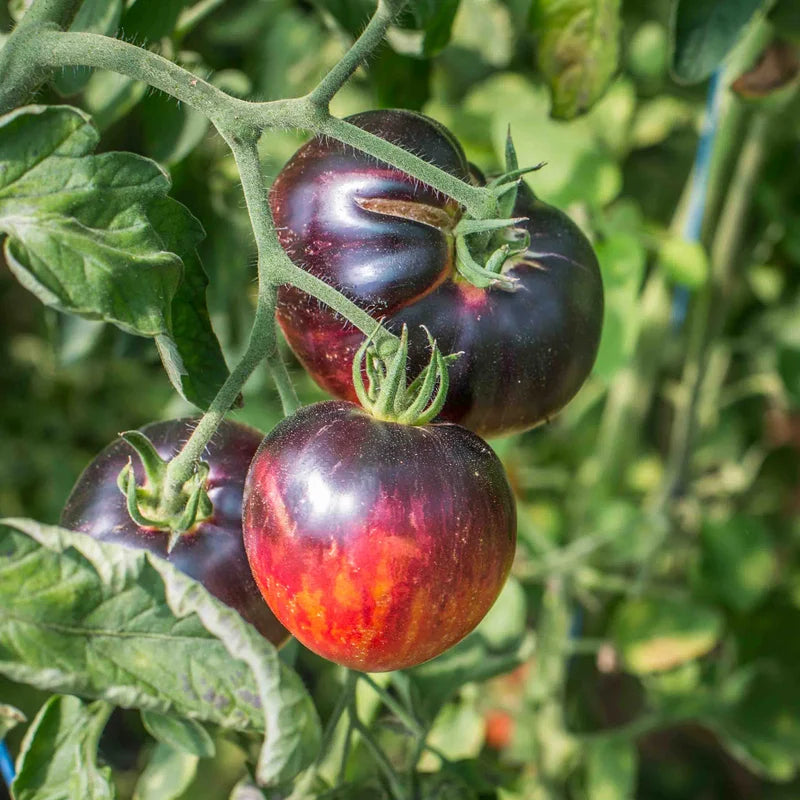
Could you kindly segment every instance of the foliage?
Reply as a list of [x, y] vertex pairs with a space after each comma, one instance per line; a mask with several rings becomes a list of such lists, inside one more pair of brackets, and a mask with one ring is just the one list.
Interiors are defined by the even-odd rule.
[[[470, 0], [381, 4], [367, 41], [348, 49], [377, 8], [372, 0], [189, 2], [85, 0], [77, 11], [61, 0], [11, 1], [0, 6], [0, 387], [0, 512], [7, 518], [0, 528], [0, 730], [16, 760], [15, 799], [58, 798], [453, 798], [795, 797], [800, 789], [800, 690], [798, 686], [800, 434], [800, 198], [793, 170], [800, 124], [797, 57], [800, 30], [795, 1], [701, 0]], [[419, 108], [454, 131], [471, 161], [489, 176], [504, 169], [509, 124], [520, 165], [548, 163], [525, 179], [541, 198], [568, 211], [594, 243], [607, 296], [603, 336], [594, 372], [575, 400], [545, 427], [492, 443], [507, 469], [518, 503], [519, 543], [511, 580], [477, 631], [437, 659], [404, 672], [367, 676], [344, 672], [291, 642], [278, 652], [214, 596], [161, 559], [51, 527], [82, 467], [121, 430], [209, 409], [172, 477], [184, 475], [225, 413], [268, 432], [295, 405], [323, 397], [276, 337], [271, 314], [275, 284], [295, 283], [366, 331], [375, 323], [344, 297], [293, 269], [271, 231], [265, 188], [310, 132], [331, 136], [394, 164], [456, 199], [476, 218], [489, 216], [486, 194], [340, 122], [343, 116], [375, 107]], [[742, 99], [728, 88], [739, 75], [757, 72], [760, 98]], [[766, 54], [778, 39], [783, 61], [771, 72]], [[706, 106], [711, 74], [721, 89]], [[680, 297], [689, 297], [689, 316], [681, 322]]]

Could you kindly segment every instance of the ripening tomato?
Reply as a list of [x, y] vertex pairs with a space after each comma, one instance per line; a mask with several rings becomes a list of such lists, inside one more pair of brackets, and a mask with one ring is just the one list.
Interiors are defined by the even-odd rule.
[[278, 619], [307, 647], [330, 660], [364, 672], [400, 669], [426, 661], [456, 643], [475, 627], [494, 602], [507, 577], [515, 551], [516, 519], [513, 497], [501, 463], [486, 442], [463, 427], [448, 423], [417, 426], [377, 420], [352, 402], [333, 401], [307, 406], [280, 423], [264, 440], [251, 465], [245, 489], [243, 525], [245, 546], [256, 582]]
[[[509, 259], [504, 273], [516, 279], [515, 290], [474, 287], [455, 270], [454, 229], [463, 214], [457, 203], [401, 171], [337, 141], [319, 136], [300, 149], [279, 174], [270, 193], [270, 203], [282, 246], [294, 263], [336, 287], [395, 333], [407, 322], [411, 336], [409, 374], [417, 374], [427, 360], [428, 344], [420, 324], [428, 327], [444, 353], [464, 351], [451, 370], [449, 395], [440, 418], [461, 424], [486, 437], [526, 430], [554, 415], [574, 396], [590, 372], [596, 356], [603, 317], [603, 288], [597, 261], [588, 239], [563, 212], [537, 199], [524, 184], [520, 187], [513, 215], [528, 217], [516, 226], [531, 236], [527, 250]], [[336, 397], [355, 401], [351, 375], [352, 357], [364, 339], [360, 332], [315, 299], [288, 285], [280, 288], [277, 317], [291, 347], [315, 380]], [[351, 117], [349, 121], [416, 154], [465, 181], [478, 181], [454, 136], [433, 120], [409, 111], [372, 111]]]
[[[264, 602], [251, 574], [242, 540], [242, 496], [247, 469], [262, 439], [260, 431], [238, 423], [223, 421], [207, 448], [202, 459], [210, 466], [206, 488], [213, 507], [212, 515], [181, 535], [171, 551], [167, 552], [169, 532], [141, 527], [130, 518], [124, 497], [117, 485], [118, 475], [131, 458], [138, 486], [144, 485], [145, 475], [141, 462], [131, 446], [121, 438], [108, 445], [83, 471], [71, 493], [61, 515], [61, 526], [86, 533], [101, 541], [118, 543], [138, 549], [145, 549], [167, 559], [176, 567], [201, 583], [220, 600], [235, 609], [265, 637], [278, 646], [288, 638], [288, 633], [276, 619]], [[162, 458], [172, 458], [188, 439], [197, 421], [190, 418], [151, 423], [142, 429]]]

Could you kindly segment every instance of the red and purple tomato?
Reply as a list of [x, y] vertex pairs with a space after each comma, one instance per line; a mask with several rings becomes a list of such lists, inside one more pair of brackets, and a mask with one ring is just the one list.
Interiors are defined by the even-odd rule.
[[[444, 352], [464, 352], [450, 369], [450, 390], [440, 419], [459, 423], [484, 436], [498, 436], [526, 430], [553, 416], [574, 396], [590, 372], [597, 353], [603, 317], [603, 288], [597, 260], [589, 241], [565, 213], [537, 199], [526, 185], [521, 185], [513, 215], [528, 218], [518, 225], [530, 234], [529, 249], [510, 260], [507, 274], [516, 278], [516, 291], [471, 286], [455, 269], [454, 228], [463, 214], [457, 203], [401, 171], [330, 138], [315, 138], [299, 150], [279, 174], [270, 192], [270, 204], [282, 246], [295, 264], [331, 284], [398, 335], [404, 322], [410, 333], [409, 375], [417, 375], [429, 358], [427, 338], [419, 325], [426, 325]], [[351, 375], [352, 358], [364, 338], [359, 331], [321, 303], [292, 286], [279, 289], [277, 318], [292, 349], [315, 380], [337, 398], [356, 400]], [[349, 121], [416, 154], [465, 181], [478, 182], [459, 144], [443, 126], [415, 112], [386, 110], [354, 115]]]
[[[251, 574], [242, 539], [242, 498], [248, 467], [262, 439], [260, 431], [238, 423], [223, 420], [202, 458], [209, 466], [206, 489], [213, 508], [212, 516], [200, 522], [181, 536], [171, 551], [167, 551], [169, 532], [141, 527], [130, 518], [124, 497], [117, 485], [117, 477], [130, 458], [139, 487], [144, 484], [145, 476], [141, 461], [131, 446], [122, 439], [117, 439], [104, 449], [84, 470], [70, 494], [61, 516], [61, 526], [86, 533], [99, 541], [119, 543], [133, 548], [147, 550], [170, 561], [176, 568], [203, 584], [205, 588], [223, 602], [237, 611], [274, 645], [282, 644], [289, 635], [264, 602]], [[141, 429], [164, 460], [173, 457], [188, 439], [196, 425], [196, 419], [178, 419], [153, 423]]]
[[493, 604], [507, 578], [515, 552], [516, 516], [513, 496], [500, 461], [488, 445], [468, 429], [449, 423], [415, 426], [377, 420], [356, 405], [342, 400], [309, 405], [281, 422], [266, 436], [250, 467], [245, 490], [243, 526], [245, 546], [257, 584], [278, 619], [308, 648], [331, 661], [362, 671], [383, 671], [407, 668], [437, 656], [471, 632]]

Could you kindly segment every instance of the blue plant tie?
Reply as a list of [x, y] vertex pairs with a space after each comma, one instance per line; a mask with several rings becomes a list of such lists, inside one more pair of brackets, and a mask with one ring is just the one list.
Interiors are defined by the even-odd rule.
[[[717, 132], [723, 94], [722, 68], [718, 68], [712, 75], [708, 87], [703, 125], [695, 156], [691, 186], [686, 217], [682, 233], [683, 238], [687, 241], [696, 242], [700, 240], [705, 211], [714, 143]], [[687, 315], [690, 293], [686, 287], [679, 286], [674, 291], [671, 318], [672, 330], [679, 330]]]
[[4, 741], [0, 741], [0, 774], [2, 777], [10, 792], [12, 782], [15, 776], [14, 764], [9, 751]]

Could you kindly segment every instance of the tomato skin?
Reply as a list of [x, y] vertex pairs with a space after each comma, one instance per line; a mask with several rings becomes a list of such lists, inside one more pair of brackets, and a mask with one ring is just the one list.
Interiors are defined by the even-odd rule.
[[[427, 206], [441, 196], [398, 171], [343, 146], [317, 139], [300, 149], [277, 179], [269, 198], [282, 244], [295, 263], [334, 285], [397, 334], [405, 321], [411, 334], [410, 374], [415, 376], [428, 360], [427, 340], [418, 325], [426, 324], [444, 352], [465, 352], [451, 369], [449, 394], [440, 418], [463, 425], [483, 436], [505, 435], [529, 429], [555, 414], [574, 396], [588, 375], [596, 357], [603, 317], [603, 290], [598, 263], [588, 240], [566, 214], [536, 198], [526, 185], [521, 185], [513, 215], [529, 217], [522, 225], [530, 233], [531, 245], [508, 272], [519, 280], [517, 291], [476, 288], [465, 282], [454, 268], [452, 231], [403, 218], [376, 214], [358, 206], [359, 198], [378, 196], [394, 180], [412, 181], [410, 200]], [[277, 318], [292, 349], [318, 383], [336, 397], [355, 400], [350, 368], [364, 335], [318, 301], [290, 286], [279, 289]], [[466, 180], [480, 180], [464, 161], [460, 148], [428, 118], [394, 111], [376, 111], [355, 116], [349, 120], [387, 138], [403, 123], [406, 140], [396, 142], [433, 161]], [[359, 254], [359, 270], [374, 277], [370, 293], [357, 287], [343, 264], [352, 250]], [[368, 243], [381, 231], [382, 241], [391, 242], [397, 256], [390, 264], [378, 247], [361, 247], [368, 229]], [[410, 237], [411, 228], [415, 237], [441, 238], [447, 247], [421, 250]], [[338, 210], [334, 222], [329, 214], [319, 212], [320, 204]], [[367, 219], [354, 224], [353, 208]], [[429, 258], [428, 270], [419, 264], [421, 258]], [[359, 177], [371, 170], [372, 181]], [[450, 162], [441, 153], [450, 148]]]
[[405, 668], [433, 658], [469, 634], [493, 604], [510, 570], [516, 544], [516, 511], [502, 465], [487, 444], [463, 427], [445, 423], [418, 427], [376, 420], [351, 402], [331, 401], [305, 407], [279, 424], [263, 441], [248, 473], [244, 504], [244, 542], [256, 581], [277, 618], [306, 646], [325, 658], [361, 671], [381, 671]]
[[[171, 552], [167, 553], [168, 533], [140, 527], [129, 517], [125, 499], [117, 485], [117, 477], [130, 457], [139, 486], [143, 485], [145, 477], [141, 462], [131, 446], [122, 439], [114, 440], [88, 465], [75, 484], [61, 515], [61, 526], [86, 533], [101, 541], [120, 543], [136, 549], [145, 549], [168, 560], [181, 571], [202, 583], [208, 591], [237, 611], [275, 645], [282, 644], [289, 636], [264, 602], [250, 572], [242, 539], [241, 516], [243, 490], [247, 469], [263, 437], [259, 431], [238, 423], [223, 421], [202, 457], [210, 466], [207, 489], [214, 511], [212, 516], [181, 536]], [[178, 419], [149, 424], [141, 429], [164, 459], [175, 455], [188, 438], [196, 425], [196, 419]]]

